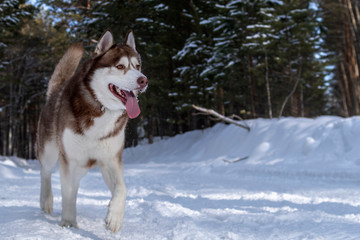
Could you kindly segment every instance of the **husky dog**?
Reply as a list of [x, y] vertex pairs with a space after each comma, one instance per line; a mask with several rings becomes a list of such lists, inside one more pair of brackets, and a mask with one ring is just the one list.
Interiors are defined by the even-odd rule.
[[124, 145], [124, 131], [128, 118], [135, 118], [140, 114], [140, 110], [137, 99], [138, 94], [145, 91], [148, 85], [148, 80], [141, 72], [141, 63], [140, 56], [136, 50], [133, 31], [129, 31], [123, 44], [114, 44], [112, 33], [106, 30], [96, 46], [94, 57], [87, 61], [80, 70], [75, 73], [84, 52], [81, 44], [73, 44], [59, 61], [49, 82], [47, 92], [47, 102], [41, 113], [38, 124], [36, 152], [41, 165], [41, 182], [40, 205], [43, 211], [50, 214], [53, 208], [53, 196], [51, 188], [51, 173], [59, 158], [60, 167], [62, 202], [62, 210], [61, 225], [67, 227], [77, 227], [76, 218], [76, 200], [80, 180], [94, 164], [99, 166], [104, 180], [112, 194], [106, 219], [106, 228], [115, 233], [121, 229], [123, 220], [126, 195], [126, 189], [123, 178], [122, 154]]

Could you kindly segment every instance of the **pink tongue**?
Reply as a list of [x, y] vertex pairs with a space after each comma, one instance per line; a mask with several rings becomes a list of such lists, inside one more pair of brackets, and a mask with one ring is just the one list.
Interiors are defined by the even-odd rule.
[[126, 95], [127, 98], [126, 107], [129, 118], [133, 119], [134, 118], [138, 117], [140, 113], [140, 109], [136, 98], [133, 92], [131, 91], [127, 91], [123, 90], [123, 91]]

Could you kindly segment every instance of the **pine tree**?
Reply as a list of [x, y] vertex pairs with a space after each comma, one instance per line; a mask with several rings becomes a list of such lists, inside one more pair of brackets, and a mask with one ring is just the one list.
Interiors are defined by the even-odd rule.
[[0, 79], [1, 108], [0, 117], [0, 136], [1, 154], [6, 155], [16, 155], [28, 158], [34, 157], [34, 148], [37, 120], [42, 103], [43, 105], [47, 82], [47, 78], [51, 75], [55, 62], [59, 57], [60, 48], [64, 48], [64, 44], [66, 32], [61, 34], [52, 27], [51, 23], [47, 22], [46, 16], [37, 15], [36, 9], [32, 6], [25, 5], [24, 2], [19, 2], [16, 9], [27, 12], [19, 16], [18, 20], [12, 24], [4, 26], [3, 32], [7, 37], [2, 40], [6, 45], [3, 50], [3, 54], [1, 60], [5, 63], [1, 72]]
[[[140, 96], [141, 118], [130, 121], [127, 130], [127, 146], [136, 145], [140, 135], [152, 141], [153, 137], [171, 135], [190, 130], [211, 126], [214, 122], [206, 116], [197, 115], [191, 104], [213, 109], [224, 115], [237, 114], [245, 118], [254, 117], [270, 117], [278, 115], [305, 116], [314, 116], [325, 113], [327, 108], [325, 76], [330, 71], [325, 68], [328, 58], [339, 55], [340, 44], [324, 49], [323, 38], [328, 42], [333, 38], [324, 38], [324, 33], [332, 34], [343, 31], [339, 28], [331, 28], [328, 15], [318, 15], [324, 8], [315, 1], [287, 0], [238, 0], [220, 1], [210, 0], [170, 1], [158, 0], [106, 1], [86, 0], [82, 1], [42, 0], [43, 8], [40, 15], [31, 13], [27, 22], [22, 21], [25, 17], [23, 1], [14, 7], [8, 7], [16, 1], [3, 1], [4, 6], [0, 12], [0, 19], [5, 25], [1, 31], [0, 50], [2, 67], [0, 87], [1, 101], [1, 143], [3, 149], [13, 149], [7, 153], [31, 154], [33, 137], [26, 137], [36, 126], [36, 115], [44, 101], [41, 94], [56, 62], [70, 42], [83, 42], [88, 56], [92, 55], [93, 50], [99, 37], [107, 28], [112, 31], [117, 42], [122, 40], [128, 30], [132, 29], [135, 33], [137, 49], [142, 55], [143, 71], [150, 81], [148, 91]], [[355, 95], [350, 97], [341, 90], [343, 106], [350, 108]], [[340, 81], [333, 89], [344, 89], [346, 81]], [[335, 77], [348, 75], [339, 73], [342, 68], [336, 67]], [[10, 138], [19, 140], [12, 148]], [[345, 67], [349, 67], [350, 61], [340, 61]], [[341, 54], [340, 60], [344, 59], [348, 51]]]
[[332, 71], [332, 93], [337, 104], [335, 111], [341, 110], [341, 114], [347, 117], [360, 114], [359, 77], [360, 45], [360, 23], [360, 16], [359, 9], [360, 5], [359, 1], [351, 0], [323, 0], [319, 2], [322, 11], [323, 29], [326, 33], [324, 44], [327, 51], [327, 58], [331, 59], [333, 64]]
[[[281, 116], [288, 99], [289, 101], [288, 115], [299, 116], [311, 115], [311, 112], [317, 109], [311, 109], [311, 103], [307, 102], [310, 97], [306, 98], [309, 95], [323, 103], [322, 97], [325, 89], [317, 88], [323, 85], [323, 76], [321, 73], [323, 67], [319, 59], [316, 59], [315, 54], [319, 47], [319, 43], [321, 36], [318, 31], [319, 29], [319, 23], [314, 9], [310, 8], [310, 2], [296, 1], [284, 1], [275, 9], [277, 17], [281, 20], [271, 27], [277, 32], [278, 39], [273, 46], [277, 51], [280, 61], [277, 61], [278, 67], [274, 66], [280, 74], [278, 74], [279, 86], [284, 86], [281, 92], [275, 93], [283, 97], [279, 114]], [[311, 93], [316, 89], [316, 94]], [[306, 108], [310, 106], [309, 110]]]

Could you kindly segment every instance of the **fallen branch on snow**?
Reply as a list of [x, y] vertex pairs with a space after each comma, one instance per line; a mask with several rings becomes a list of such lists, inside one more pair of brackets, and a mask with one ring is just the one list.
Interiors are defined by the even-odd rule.
[[224, 162], [229, 163], [235, 163], [240, 161], [245, 160], [249, 157], [247, 156], [245, 157], [232, 160], [223, 159]]
[[214, 120], [219, 120], [232, 124], [239, 126], [246, 129], [246, 130], [250, 131], [250, 127], [245, 124], [246, 125], [241, 124], [238, 122], [232, 119], [233, 118], [237, 118], [238, 119], [243, 120], [238, 116], [233, 114], [231, 117], [233, 117], [231, 118], [229, 117], [224, 116], [211, 109], [208, 109], [197, 106], [193, 104], [192, 107], [199, 111], [204, 113], [207, 115], [211, 115], [217, 118]]

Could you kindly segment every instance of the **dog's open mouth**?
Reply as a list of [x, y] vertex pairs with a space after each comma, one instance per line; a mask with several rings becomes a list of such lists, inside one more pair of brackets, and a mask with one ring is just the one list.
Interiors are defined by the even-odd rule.
[[120, 88], [113, 84], [109, 84], [108, 87], [112, 94], [120, 100], [125, 105], [129, 118], [135, 118], [140, 115], [140, 110], [137, 99], [135, 95], [132, 91], [125, 90]]

